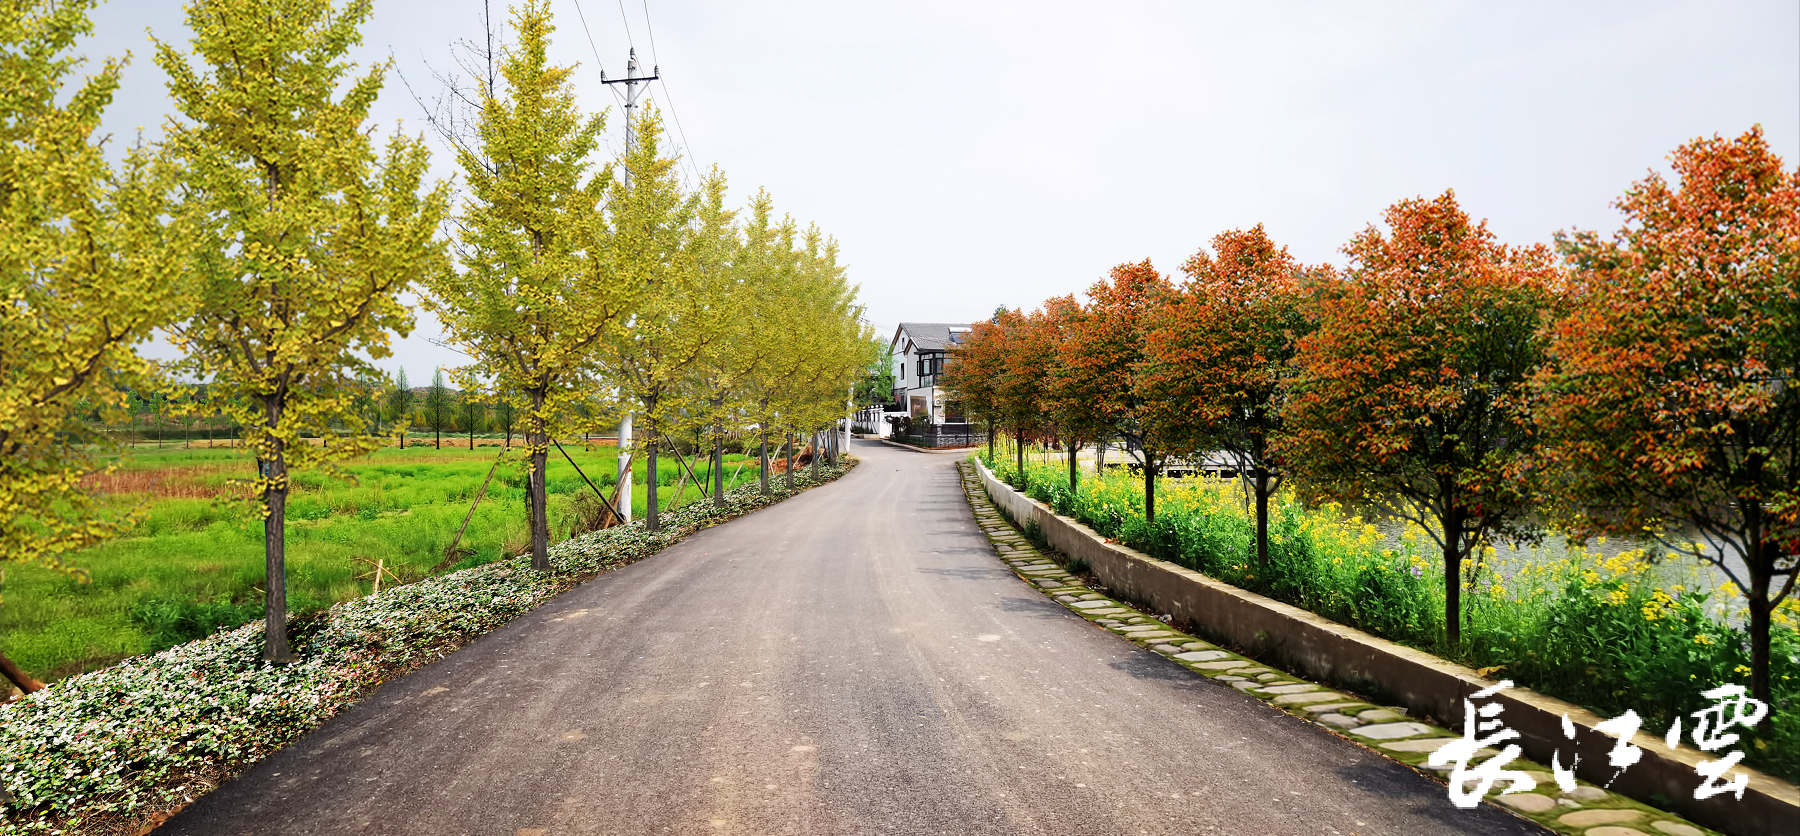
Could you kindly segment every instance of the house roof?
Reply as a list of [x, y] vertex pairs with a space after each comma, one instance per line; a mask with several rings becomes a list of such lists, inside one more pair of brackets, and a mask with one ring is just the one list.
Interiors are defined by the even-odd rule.
[[903, 346], [903, 340], [910, 340], [916, 349], [928, 351], [946, 351], [961, 339], [962, 333], [971, 327], [969, 323], [949, 323], [901, 322], [889, 347], [897, 350]]

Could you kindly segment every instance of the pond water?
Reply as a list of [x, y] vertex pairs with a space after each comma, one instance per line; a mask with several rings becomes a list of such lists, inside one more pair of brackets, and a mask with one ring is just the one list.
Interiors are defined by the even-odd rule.
[[[1483, 556], [1488, 565], [1483, 571], [1497, 571], [1507, 578], [1528, 564], [1558, 563], [1573, 559], [1592, 565], [1630, 553], [1634, 558], [1651, 563], [1648, 575], [1664, 590], [1713, 590], [1706, 604], [1707, 611], [1740, 627], [1746, 615], [1741, 595], [1720, 590], [1732, 582], [1725, 572], [1709, 561], [1722, 557], [1727, 567], [1747, 582], [1747, 567], [1735, 551], [1710, 541], [1698, 532], [1689, 532], [1668, 537], [1672, 543], [1699, 542], [1704, 559], [1694, 554], [1673, 552], [1654, 539], [1596, 538], [1585, 543], [1573, 542], [1558, 534], [1546, 534], [1541, 543], [1492, 542], [1492, 552]], [[1403, 519], [1377, 516], [1369, 520], [1383, 532], [1383, 548], [1402, 549], [1408, 542], [1408, 528], [1417, 528]], [[1411, 537], [1415, 550], [1422, 554], [1442, 555], [1435, 541], [1414, 531]]]

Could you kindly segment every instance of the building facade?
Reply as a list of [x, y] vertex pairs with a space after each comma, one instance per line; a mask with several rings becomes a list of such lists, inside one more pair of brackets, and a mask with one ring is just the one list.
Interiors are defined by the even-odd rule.
[[965, 419], [955, 401], [948, 401], [938, 383], [948, 356], [969, 332], [970, 323], [937, 323], [903, 322], [898, 327], [890, 344], [896, 365], [893, 409], [911, 418], [915, 427], [921, 423], [935, 425], [964, 423]]

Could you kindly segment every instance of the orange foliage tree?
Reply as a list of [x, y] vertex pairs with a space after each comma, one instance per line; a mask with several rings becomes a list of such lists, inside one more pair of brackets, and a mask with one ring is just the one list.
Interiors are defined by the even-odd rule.
[[1534, 441], [1525, 408], [1527, 379], [1541, 361], [1540, 315], [1551, 303], [1555, 270], [1547, 247], [1516, 249], [1497, 243], [1484, 223], [1474, 224], [1449, 191], [1434, 200], [1404, 200], [1386, 210], [1387, 236], [1372, 226], [1345, 246], [1351, 262], [1344, 280], [1321, 285], [1310, 301], [1317, 329], [1299, 340], [1285, 421], [1291, 434], [1275, 443], [1299, 475], [1302, 492], [1313, 498], [1372, 505], [1420, 524], [1443, 550], [1446, 638], [1452, 646], [1460, 642], [1460, 596], [1464, 558], [1491, 538], [1528, 533], [1519, 524], [1532, 505], [1513, 472]]
[[1186, 423], [1190, 431], [1183, 435], [1184, 453], [1221, 452], [1231, 457], [1255, 501], [1258, 566], [1267, 565], [1268, 501], [1278, 488], [1283, 475], [1269, 442], [1283, 434], [1284, 381], [1293, 375], [1291, 362], [1298, 339], [1310, 329], [1299, 302], [1304, 269], [1283, 247], [1278, 247], [1259, 225], [1248, 231], [1227, 231], [1213, 238], [1214, 256], [1201, 249], [1182, 266], [1188, 278], [1164, 316], [1147, 335], [1146, 348], [1149, 360], [1140, 379], [1152, 407], [1164, 411], [1166, 424]]
[[1115, 266], [1107, 280], [1095, 283], [1089, 291], [1091, 302], [1084, 316], [1074, 319], [1066, 328], [1067, 337], [1060, 342], [1053, 388], [1058, 400], [1053, 410], [1087, 427], [1101, 427], [1121, 435], [1138, 447], [1145, 484], [1145, 521], [1154, 522], [1155, 477], [1181, 427], [1163, 420], [1136, 381], [1145, 363], [1145, 336], [1175, 290], [1148, 260]]
[[1095, 415], [1077, 396], [1060, 388], [1070, 381], [1071, 377], [1059, 373], [1059, 365], [1066, 349], [1065, 343], [1081, 331], [1081, 323], [1088, 313], [1071, 294], [1046, 300], [1040, 313], [1038, 336], [1047, 343], [1051, 356], [1043, 395], [1045, 415], [1066, 449], [1070, 492], [1074, 493], [1078, 487], [1078, 451], [1085, 443], [1097, 441], [1108, 435], [1107, 426], [1095, 421]]
[[989, 453], [992, 459], [998, 407], [996, 382], [1005, 357], [1007, 335], [1003, 326], [997, 322], [1006, 312], [1002, 308], [993, 319], [973, 323], [970, 332], [964, 336], [957, 350], [949, 353], [941, 383], [953, 397], [961, 401], [967, 414], [981, 417], [987, 428]]
[[992, 321], [1002, 335], [1000, 356], [994, 383], [997, 418], [1012, 429], [1016, 443], [1019, 478], [1022, 486], [1026, 478], [1023, 453], [1027, 435], [1041, 428], [1043, 421], [1042, 399], [1046, 372], [1053, 356], [1048, 356], [1038, 333], [1040, 315], [1025, 315], [1021, 310], [997, 311]]
[[1758, 700], [1770, 700], [1770, 620], [1776, 606], [1794, 590], [1796, 557], [1800, 554], [1800, 299], [1800, 169], [1785, 170], [1757, 128], [1734, 140], [1700, 139], [1678, 149], [1672, 157], [1678, 188], [1654, 173], [1628, 190], [1617, 204], [1629, 220], [1609, 242], [1588, 231], [1558, 238], [1575, 271], [1571, 312], [1554, 325], [1537, 414], [1544, 437], [1544, 456], [1575, 508], [1570, 516], [1577, 532], [1655, 533], [1669, 546], [1713, 563], [1746, 595], [1749, 613], [1753, 691]]

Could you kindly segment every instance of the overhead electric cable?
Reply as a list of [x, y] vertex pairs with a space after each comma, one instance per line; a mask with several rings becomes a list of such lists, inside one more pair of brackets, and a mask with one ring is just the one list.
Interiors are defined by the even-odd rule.
[[622, 21], [624, 25], [628, 40], [628, 45], [635, 49], [635, 44], [631, 37], [629, 22], [623, 6], [623, 0], [619, 0], [618, 4], [621, 14]]
[[[596, 59], [596, 65], [604, 75], [603, 62], [598, 53], [597, 47], [592, 38], [591, 32], [585, 20], [585, 16], [579, 4], [579, 0], [574, 0], [574, 4], [578, 14], [578, 18], [583, 26], [584, 32], [590, 44], [590, 48]], [[615, 98], [622, 105], [624, 100], [617, 91], [612, 89], [612, 85], [603, 85]], [[628, 29], [627, 30], [628, 42], [630, 38]]]
[[[691, 144], [685, 136], [685, 132], [678, 114], [672, 102], [672, 94], [668, 89], [666, 80], [659, 77], [658, 81], [664, 90], [666, 100], [670, 114], [676, 125], [678, 134], [681, 138], [685, 158], [693, 170], [697, 182], [703, 182], [704, 178], [696, 160], [693, 158]], [[653, 26], [647, 4], [647, 0], [641, 0], [643, 6], [653, 65], [659, 65]]]

